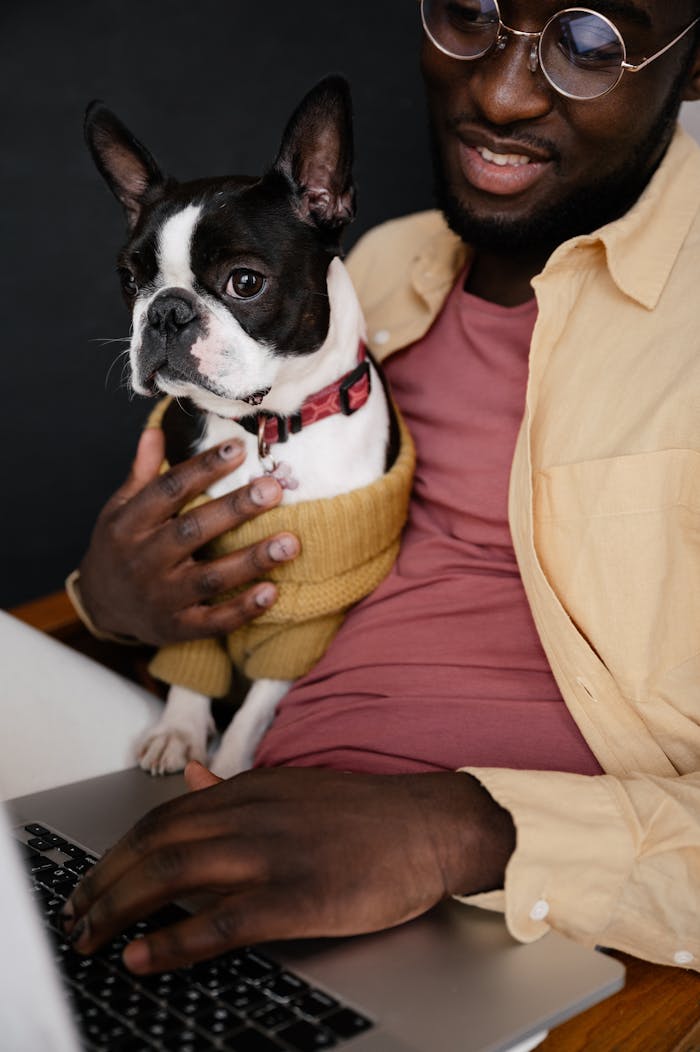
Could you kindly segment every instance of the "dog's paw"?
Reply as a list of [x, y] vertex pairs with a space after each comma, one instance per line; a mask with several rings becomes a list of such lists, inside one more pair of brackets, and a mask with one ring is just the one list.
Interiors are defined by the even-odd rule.
[[141, 768], [156, 776], [181, 771], [190, 760], [197, 760], [202, 763], [206, 763], [206, 734], [203, 736], [194, 734], [191, 728], [178, 728], [156, 725], [142, 740], [137, 751], [137, 757]]

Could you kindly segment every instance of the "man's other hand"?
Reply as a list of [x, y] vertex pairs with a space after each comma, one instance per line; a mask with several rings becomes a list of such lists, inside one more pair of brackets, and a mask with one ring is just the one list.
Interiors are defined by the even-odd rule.
[[341, 773], [324, 769], [279, 768], [251, 771], [222, 782], [198, 765], [189, 767], [189, 786], [197, 789], [148, 813], [101, 861], [74, 892], [64, 915], [67, 932], [79, 952], [90, 953], [140, 918], [177, 899], [207, 894], [198, 912], [184, 920], [131, 943], [124, 951], [124, 963], [137, 974], [168, 970], [214, 956], [234, 947], [277, 939], [359, 934], [387, 928], [416, 917], [448, 895], [490, 890], [502, 886], [505, 866], [515, 844], [511, 818], [471, 776], [459, 773], [380, 776]]
[[103, 632], [134, 637], [143, 642], [158, 645], [230, 633], [271, 606], [277, 594], [273, 583], [258, 582], [224, 603], [209, 606], [208, 601], [263, 577], [274, 565], [298, 555], [299, 542], [292, 534], [279, 534], [256, 545], [207, 562], [194, 556], [209, 541], [280, 503], [282, 492], [278, 482], [270, 477], [255, 479], [248, 485], [181, 515], [182, 507], [244, 461], [244, 444], [233, 440], [194, 457], [163, 474], [158, 473], [164, 456], [163, 435], [158, 429], [147, 429], [142, 436], [129, 477], [105, 505], [97, 520], [88, 550], [80, 565], [80, 594], [84, 605], [95, 626]]

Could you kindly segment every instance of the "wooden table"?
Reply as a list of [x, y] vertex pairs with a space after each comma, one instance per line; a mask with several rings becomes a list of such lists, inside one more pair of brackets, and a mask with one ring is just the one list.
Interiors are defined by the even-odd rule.
[[[653, 965], [620, 953], [615, 955], [627, 968], [627, 983], [622, 991], [555, 1029], [539, 1047], [538, 1052], [700, 1052], [700, 975], [682, 969]], [[14, 608], [10, 613], [119, 672], [148, 686], [156, 687], [146, 671], [148, 651], [98, 642], [92, 639], [77, 619], [64, 591]]]

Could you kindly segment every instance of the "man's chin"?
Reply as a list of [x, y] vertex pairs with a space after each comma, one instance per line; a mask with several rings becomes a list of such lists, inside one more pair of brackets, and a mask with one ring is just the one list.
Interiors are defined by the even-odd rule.
[[438, 189], [437, 202], [451, 230], [465, 242], [478, 251], [507, 252], [519, 255], [550, 253], [563, 239], [562, 235], [561, 212], [546, 214], [531, 214], [523, 218], [515, 219], [501, 215], [484, 216], [471, 209], [454, 196]]

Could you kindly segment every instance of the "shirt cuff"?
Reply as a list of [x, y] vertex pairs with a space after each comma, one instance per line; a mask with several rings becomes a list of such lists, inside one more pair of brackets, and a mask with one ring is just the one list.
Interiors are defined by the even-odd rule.
[[553, 928], [583, 944], [596, 945], [608, 925], [635, 857], [628, 824], [623, 819], [612, 778], [543, 771], [532, 772], [501, 769], [466, 768], [462, 769], [477, 779], [500, 805], [511, 813], [516, 829], [516, 847], [506, 867], [504, 891], [458, 898], [466, 903], [484, 908], [504, 910], [507, 926], [512, 936], [522, 942], [532, 942]]
[[94, 624], [83, 603], [79, 588], [80, 576], [80, 570], [76, 569], [65, 579], [65, 590], [75, 611], [83, 624], [94, 637], [99, 640], [134, 646], [141, 645], [140, 641], [134, 637], [114, 634], [102, 631]]

